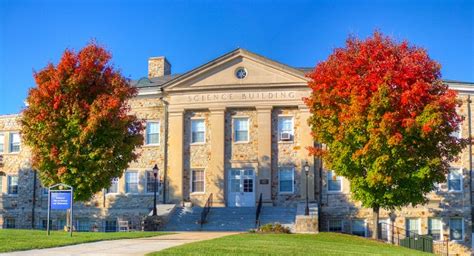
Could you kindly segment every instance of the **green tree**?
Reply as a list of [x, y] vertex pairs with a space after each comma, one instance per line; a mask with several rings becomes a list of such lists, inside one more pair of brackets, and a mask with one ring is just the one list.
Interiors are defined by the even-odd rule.
[[445, 181], [451, 161], [455, 160], [466, 144], [465, 140], [449, 135], [458, 130], [462, 118], [455, 111], [460, 104], [455, 91], [449, 89], [440, 79], [440, 65], [429, 58], [425, 50], [411, 45], [406, 42], [397, 42], [377, 32], [365, 40], [349, 37], [344, 48], [335, 49], [326, 61], [320, 62], [309, 76], [309, 86], [312, 90], [311, 96], [304, 100], [313, 113], [309, 121], [315, 141], [326, 145], [325, 149], [310, 148], [312, 154], [323, 157], [327, 167], [349, 180], [353, 198], [362, 202], [363, 206], [373, 209], [374, 238], [378, 235], [379, 208], [393, 210], [410, 204], [414, 205], [426, 203], [426, 194], [434, 189], [434, 184]]
[[31, 89], [27, 98], [27, 106], [22, 115], [21, 120], [23, 141], [32, 148], [33, 162], [33, 167], [39, 171], [39, 177], [44, 185], [63, 183], [73, 186], [75, 190], [74, 196], [76, 200], [83, 201], [90, 199], [92, 195], [109, 186], [112, 178], [120, 177], [130, 162], [138, 157], [134, 150], [143, 144], [143, 124], [133, 115], [128, 114], [129, 110], [127, 101], [137, 93], [136, 88], [130, 86], [128, 80], [110, 64], [111, 54], [95, 43], [91, 43], [77, 53], [71, 50], [66, 50], [57, 66], [50, 64], [40, 71], [34, 74], [36, 87]]

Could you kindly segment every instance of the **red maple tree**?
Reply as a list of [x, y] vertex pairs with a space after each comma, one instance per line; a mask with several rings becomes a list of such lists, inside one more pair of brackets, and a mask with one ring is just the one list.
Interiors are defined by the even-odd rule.
[[109, 186], [112, 178], [120, 177], [130, 162], [138, 157], [134, 150], [143, 143], [142, 131], [144, 126], [134, 115], [130, 115], [127, 101], [137, 94], [137, 89], [130, 86], [128, 80], [110, 64], [111, 54], [95, 43], [91, 43], [77, 53], [71, 50], [66, 50], [57, 66], [49, 64], [42, 70], [34, 74], [36, 87], [31, 89], [27, 98], [28, 107], [23, 111], [21, 119], [23, 139], [27, 145], [31, 147], [33, 156], [33, 168], [37, 169], [44, 187], [61, 182], [75, 187], [75, 200], [87, 200], [98, 191]]
[[312, 154], [323, 157], [327, 167], [350, 181], [352, 196], [366, 207], [372, 208], [374, 213], [374, 236], [376, 236], [379, 211], [380, 208], [391, 210], [410, 204], [414, 205], [426, 202], [426, 194], [434, 189], [434, 184], [445, 181], [451, 163], [466, 145], [466, 141], [450, 135], [458, 129], [462, 118], [456, 113], [456, 109], [460, 104], [455, 91], [451, 90], [441, 81], [440, 65], [431, 59], [425, 50], [411, 45], [407, 42], [398, 42], [377, 32], [363, 41], [353, 37], [348, 39], [344, 48], [335, 49], [326, 61], [319, 63], [309, 75], [309, 86], [312, 90], [311, 96], [304, 100], [313, 113], [309, 121], [314, 140], [326, 146], [309, 149]]

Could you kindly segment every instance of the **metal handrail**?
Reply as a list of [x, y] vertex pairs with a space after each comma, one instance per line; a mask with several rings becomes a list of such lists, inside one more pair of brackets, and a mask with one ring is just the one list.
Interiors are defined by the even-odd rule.
[[430, 234], [422, 235], [412, 231], [402, 228], [396, 226], [392, 223], [388, 223], [381, 222], [379, 225], [379, 239], [395, 245], [406, 247], [417, 250], [433, 253], [437, 255], [449, 255], [449, 248], [448, 243], [449, 241], [447, 237], [443, 238], [442, 236], [438, 237], [439, 241], [436, 245], [432, 242], [436, 240]]
[[260, 218], [262, 206], [262, 193], [260, 193], [259, 199], [256, 211], [256, 220], [255, 222], [256, 228], [257, 230], [260, 226]]
[[210, 211], [210, 209], [212, 206], [213, 199], [213, 195], [212, 192], [209, 196], [203, 209], [202, 208], [200, 223], [202, 229], [203, 224], [207, 222], [207, 217]]

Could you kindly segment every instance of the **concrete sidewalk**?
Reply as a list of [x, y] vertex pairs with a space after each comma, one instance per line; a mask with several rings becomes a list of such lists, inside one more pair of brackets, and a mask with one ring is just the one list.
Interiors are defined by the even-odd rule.
[[95, 242], [54, 248], [23, 251], [0, 254], [7, 256], [14, 255], [29, 256], [58, 255], [62, 256], [85, 255], [105, 255], [109, 256], [118, 255], [144, 255], [151, 252], [163, 250], [172, 247], [182, 245], [188, 243], [206, 240], [217, 238], [238, 233], [226, 232], [180, 232], [180, 233], [147, 238], [131, 239], [127, 239]]

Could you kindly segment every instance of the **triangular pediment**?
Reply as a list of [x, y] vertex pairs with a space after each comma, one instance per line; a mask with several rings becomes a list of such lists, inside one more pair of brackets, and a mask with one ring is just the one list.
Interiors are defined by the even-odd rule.
[[[171, 81], [165, 86], [165, 90], [170, 91], [197, 90], [201, 89], [206, 90], [214, 88], [218, 89], [266, 87], [306, 86], [307, 80], [302, 71], [296, 69], [241, 49], [237, 49], [208, 63], [201, 66]], [[239, 79], [235, 72], [243, 67], [246, 72], [245, 78]]]

